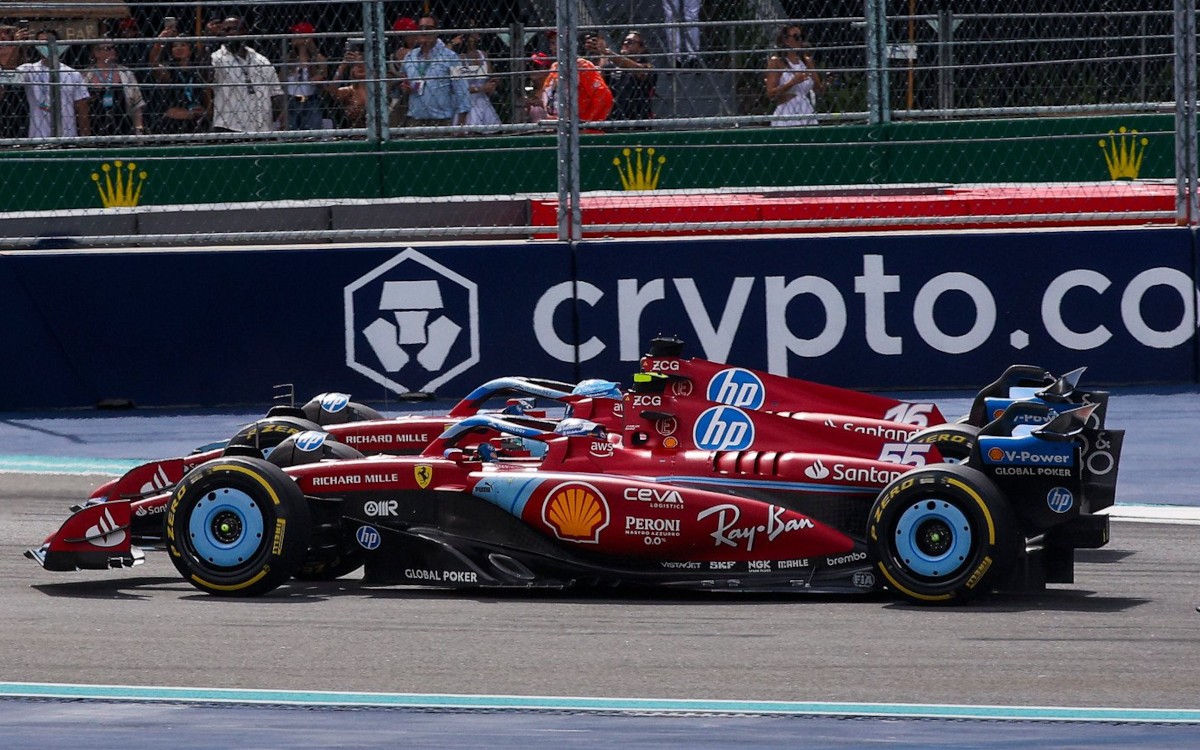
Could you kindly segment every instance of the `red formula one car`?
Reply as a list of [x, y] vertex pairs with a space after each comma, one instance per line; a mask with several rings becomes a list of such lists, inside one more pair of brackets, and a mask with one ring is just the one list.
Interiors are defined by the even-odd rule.
[[[352, 450], [321, 431], [291, 435], [265, 459], [225, 455], [196, 467], [166, 496], [144, 499], [165, 508], [165, 547], [179, 572], [200, 590], [223, 595], [261, 594], [282, 584], [313, 557], [351, 548], [361, 554], [367, 583], [519, 588], [627, 584], [714, 590], [867, 592], [885, 590], [918, 602], [962, 602], [995, 588], [1031, 588], [1072, 579], [1074, 549], [1107, 543], [1107, 518], [1093, 513], [1113, 502], [1120, 434], [1087, 426], [1096, 405], [1070, 410], [1033, 429], [1022, 423], [1046, 419], [1046, 404], [1017, 403], [980, 431], [964, 463], [912, 466], [881, 458], [885, 439], [843, 429], [796, 435], [791, 448], [739, 448], [748, 426], [731, 411], [709, 409], [691, 425], [692, 445], [670, 445], [637, 428], [613, 433], [600, 424], [573, 417], [552, 424], [519, 416], [477, 415], [454, 423], [419, 456], [348, 457]], [[124, 498], [82, 507], [31, 556], [48, 569], [124, 566], [138, 561], [129, 533], [134, 503]], [[650, 410], [635, 417], [659, 423], [664, 417]], [[849, 441], [829, 450], [831, 434]], [[732, 444], [705, 448], [709, 439]]]

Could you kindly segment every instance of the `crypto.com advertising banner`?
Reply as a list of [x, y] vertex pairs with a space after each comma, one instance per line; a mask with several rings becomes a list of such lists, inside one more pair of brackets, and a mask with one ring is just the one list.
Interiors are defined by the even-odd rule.
[[527, 375], [563, 380], [600, 376], [627, 383], [650, 337], [663, 332], [686, 340], [685, 354], [841, 385], [890, 389], [979, 387], [1015, 361], [1062, 372], [1086, 364], [1090, 383], [1194, 382], [1196, 297], [1191, 233], [1186, 230], [1158, 230], [726, 240], [587, 242], [574, 248], [554, 243], [151, 251], [35, 251], [0, 253], [0, 342], [9, 360], [0, 373], [0, 410], [92, 405], [106, 399], [128, 399], [139, 405], [269, 404], [275, 384], [293, 383], [299, 401], [331, 389], [371, 403], [393, 402], [397, 395], [420, 390], [455, 399], [492, 377]]
[[1059, 372], [1086, 365], [1090, 382], [1193, 381], [1196, 300], [1190, 231], [1156, 230], [880, 236], [678, 242], [586, 243], [577, 248], [580, 358], [584, 372], [626, 372], [652, 334], [675, 334], [687, 342], [686, 354], [850, 387], [976, 387], [995, 378], [1006, 365], [1019, 361]]

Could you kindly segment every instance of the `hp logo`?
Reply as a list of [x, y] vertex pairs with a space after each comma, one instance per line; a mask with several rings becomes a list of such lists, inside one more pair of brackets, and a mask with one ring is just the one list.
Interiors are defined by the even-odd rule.
[[750, 371], [740, 368], [729, 368], [719, 372], [709, 382], [706, 395], [708, 401], [756, 410], [763, 406], [765, 398], [765, 388], [760, 378]]
[[704, 411], [696, 421], [693, 432], [694, 442], [698, 448], [705, 450], [746, 450], [753, 444], [755, 431], [753, 422], [749, 416], [739, 409], [731, 406], [714, 406]]
[[1073, 506], [1074, 500], [1073, 495], [1067, 488], [1059, 487], [1054, 487], [1047, 495], [1047, 502], [1048, 506], [1053, 512], [1062, 514], [1070, 511]]
[[361, 526], [356, 533], [356, 540], [365, 550], [375, 550], [381, 545], [381, 535], [375, 528], [368, 526]]
[[322, 410], [331, 413], [336, 413], [345, 408], [349, 403], [350, 398], [349, 395], [340, 393], [326, 393], [321, 397], [320, 406]]
[[327, 433], [312, 431], [305, 431], [295, 436], [294, 441], [296, 448], [305, 452], [312, 452], [320, 449], [324, 444], [328, 436]]

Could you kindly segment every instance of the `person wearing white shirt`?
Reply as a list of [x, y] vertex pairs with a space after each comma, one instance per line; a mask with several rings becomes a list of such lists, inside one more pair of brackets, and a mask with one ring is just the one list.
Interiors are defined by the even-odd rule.
[[[267, 58], [245, 44], [245, 39], [230, 39], [212, 54], [213, 86], [213, 130], [250, 133], [271, 131], [277, 126], [281, 129], [287, 129], [286, 119], [281, 117], [284, 107], [284, 93], [274, 67]], [[225, 37], [243, 36], [246, 32], [244, 21], [236, 16], [224, 20], [220, 34]]]
[[[20, 65], [17, 70], [24, 85], [29, 108], [29, 138], [38, 138], [87, 136], [91, 134], [89, 105], [90, 95], [82, 75], [74, 69], [60, 62], [52, 70], [50, 43], [57, 43], [57, 34], [49, 29], [38, 33], [37, 39], [41, 42], [34, 47], [39, 61]], [[53, 93], [56, 79], [61, 115], [60, 132], [53, 132]]]

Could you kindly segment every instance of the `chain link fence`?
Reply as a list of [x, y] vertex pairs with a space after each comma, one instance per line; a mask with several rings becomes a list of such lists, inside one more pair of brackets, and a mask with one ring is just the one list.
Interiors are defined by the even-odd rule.
[[1181, 22], [1195, 7], [1161, 0], [1015, 0], [1004, 5], [944, 0], [564, 0], [331, 2], [231, 5], [98, 2], [0, 2], [0, 221], [11, 246], [59, 236], [85, 236], [89, 242], [281, 241], [428, 237], [525, 238], [762, 231], [816, 231], [945, 226], [1062, 225], [1191, 221], [1177, 176], [1195, 165], [1176, 142], [1181, 105], [1194, 106], [1195, 88], [1180, 101], [1176, 71], [1196, 58], [1180, 54]]

